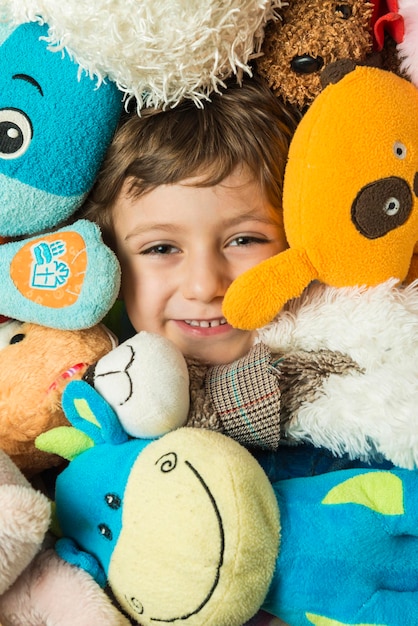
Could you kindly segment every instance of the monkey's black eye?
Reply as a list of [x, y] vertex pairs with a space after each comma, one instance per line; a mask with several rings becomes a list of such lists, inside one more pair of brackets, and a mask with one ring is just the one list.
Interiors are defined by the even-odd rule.
[[341, 14], [342, 19], [349, 19], [352, 15], [352, 7], [348, 5], [340, 4], [335, 7], [335, 12]]
[[109, 527], [105, 524], [102, 523], [98, 525], [98, 527], [99, 531], [102, 536], [110, 541], [113, 539], [113, 535], [112, 532]]
[[117, 494], [111, 493], [109, 493], [105, 495], [105, 499], [106, 503], [111, 509], [116, 510], [120, 508], [121, 506], [121, 499]]
[[20, 342], [25, 338], [25, 334], [21, 333], [20, 333], [11, 337], [9, 344], [15, 344]]

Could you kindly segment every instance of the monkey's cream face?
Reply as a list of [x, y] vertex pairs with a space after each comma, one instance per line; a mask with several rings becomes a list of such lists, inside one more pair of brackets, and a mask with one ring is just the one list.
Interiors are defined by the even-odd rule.
[[180, 623], [194, 626], [203, 623], [209, 617], [221, 624], [230, 610], [238, 626], [254, 614], [262, 602], [267, 591], [277, 557], [279, 532], [277, 503], [267, 478], [251, 455], [234, 441], [217, 433], [190, 428], [177, 430], [149, 445], [138, 458], [132, 470], [124, 497], [122, 531], [112, 557], [108, 576], [111, 587], [122, 607], [142, 624]]

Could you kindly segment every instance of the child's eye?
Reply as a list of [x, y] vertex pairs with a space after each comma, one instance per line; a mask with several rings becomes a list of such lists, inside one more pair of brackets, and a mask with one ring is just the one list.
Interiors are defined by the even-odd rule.
[[180, 250], [174, 246], [170, 244], [156, 244], [146, 249], [141, 252], [142, 255], [168, 255], [177, 253]]
[[228, 245], [233, 246], [248, 246], [254, 244], [262, 244], [267, 243], [266, 239], [259, 237], [247, 235], [242, 235], [234, 238]]

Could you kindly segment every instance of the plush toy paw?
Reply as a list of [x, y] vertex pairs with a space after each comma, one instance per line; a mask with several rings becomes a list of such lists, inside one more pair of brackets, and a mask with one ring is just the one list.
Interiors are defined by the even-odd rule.
[[116, 299], [120, 283], [120, 269], [116, 257], [102, 241], [100, 231], [96, 225], [88, 221], [80, 220], [73, 226], [60, 229], [53, 233], [33, 237], [24, 241], [11, 242], [0, 246], [0, 273], [2, 288], [1, 314], [55, 328], [70, 330], [90, 327], [101, 321]]
[[229, 323], [238, 328], [249, 330], [260, 328], [271, 321], [289, 299], [299, 296], [303, 290], [318, 275], [305, 252], [294, 249], [288, 249], [283, 252], [268, 259], [251, 268], [235, 279], [226, 292], [223, 303], [223, 312]]

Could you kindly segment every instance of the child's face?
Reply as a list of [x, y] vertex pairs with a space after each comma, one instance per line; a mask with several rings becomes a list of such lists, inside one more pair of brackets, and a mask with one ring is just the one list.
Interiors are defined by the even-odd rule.
[[128, 197], [124, 188], [112, 210], [117, 252], [122, 267], [122, 293], [130, 320], [137, 332], [141, 330], [157, 333], [173, 341], [186, 356], [214, 364], [227, 363], [246, 354], [253, 342], [253, 333], [232, 328], [222, 316], [222, 304], [225, 292], [233, 280], [246, 270], [287, 247], [280, 217], [260, 191], [259, 186], [240, 169], [216, 186], [208, 187], [190, 186], [198, 183], [200, 179], [188, 179], [186, 184], [163, 185], [138, 198]]

